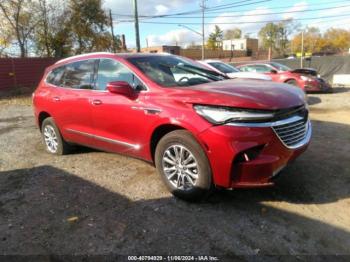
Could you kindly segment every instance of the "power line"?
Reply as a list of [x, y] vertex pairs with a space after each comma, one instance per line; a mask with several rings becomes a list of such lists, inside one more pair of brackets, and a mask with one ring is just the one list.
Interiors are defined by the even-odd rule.
[[[308, 6], [320, 6], [333, 4], [344, 3], [349, 3], [349, 0], [339, 0], [341, 1], [324, 2], [319, 3], [315, 4], [308, 4]], [[268, 9], [274, 10], [278, 9], [291, 8], [296, 7], [296, 5], [291, 5], [293, 6], [288, 5], [290, 6], [278, 6], [268, 7]], [[247, 11], [251, 11], [251, 9], [244, 9], [242, 10], [237, 11], [234, 13], [239, 13]], [[223, 12], [212, 11], [208, 11], [208, 13], [221, 13]]]
[[[282, 19], [278, 20], [273, 20], [257, 21], [259, 22], [253, 21], [248, 21], [232, 22], [228, 22], [208, 23], [204, 23], [207, 25], [223, 25], [228, 24], [226, 25], [235, 24], [254, 24], [267, 23], [271, 23], [284, 21], [287, 19]], [[350, 14], [343, 14], [345, 15], [341, 15], [323, 16], [317, 17], [305, 18], [293, 19], [293, 21], [310, 20], [321, 19], [325, 18], [340, 17], [350, 16]], [[139, 23], [154, 24], [179, 24], [175, 22], [162, 22], [156, 21], [158, 22], [146, 21], [142, 21]], [[182, 23], [180, 24], [189, 25], [198, 25], [202, 23], [194, 22], [189, 22], [187, 23]]]
[[[321, 21], [317, 21], [317, 25], [326, 23], [335, 22], [342, 21], [345, 19], [343, 18], [340, 18], [336, 19], [326, 19]], [[259, 33], [259, 30], [255, 31], [244, 32], [246, 33], [244, 34], [250, 34], [255, 35]], [[350, 19], [350, 14], [349, 17]]]
[[[246, 6], [260, 3], [269, 2], [273, 0], [258, 0], [260, 1], [254, 0], [242, 0], [244, 1], [240, 1], [233, 3], [229, 4], [230, 6], [230, 8], [235, 7]], [[198, 10], [195, 10], [184, 12], [169, 14], [164, 15], [144, 16], [139, 15], [139, 17], [146, 18], [158, 18], [171, 16], [186, 15], [197, 13], [201, 13], [202, 11], [202, 9]], [[219, 7], [223, 9], [227, 9], [227, 7], [221, 7], [221, 4], [220, 6], [208, 7], [207, 6], [206, 10], [220, 10]], [[122, 17], [132, 17], [132, 15], [118, 14], [112, 14]], [[245, 3], [248, 1], [253, 1], [255, 2]]]
[[[276, 12], [260, 14], [246, 14], [243, 16], [252, 16], [256, 17], [269, 15], [282, 14], [288, 14], [299, 13], [312, 12], [324, 10], [329, 10], [342, 8], [346, 7], [350, 7], [350, 5], [345, 5], [341, 6], [333, 7], [321, 8], [304, 10], [288, 11], [280, 12]], [[217, 16], [206, 16], [206, 18], [216, 18], [218, 17], [223, 18], [228, 17], [226, 18], [242, 17], [242, 15], [221, 15]], [[171, 17], [171, 19], [188, 19], [201, 18], [201, 16], [189, 16], [185, 17]], [[159, 17], [159, 19], [164, 18], [169, 18], [167, 17]]]
[[[175, 18], [175, 16], [187, 16], [191, 14], [178, 13], [176, 14], [156, 15], [151, 15], [147, 16], [147, 15], [140, 16], [138, 17], [147, 18], [160, 18], [164, 17]], [[318, 3], [314, 5], [307, 5], [311, 7], [314, 6], [320, 6], [341, 3], [349, 3], [349, 0], [343, 0], [339, 1], [325, 2]], [[272, 10], [288, 8], [292, 8], [296, 6], [294, 5], [292, 6], [290, 5], [286, 6], [279, 6], [269, 7], [268, 9]], [[248, 11], [253, 11], [250, 9], [241, 9], [243, 10], [235, 11], [230, 12], [232, 13], [240, 13]], [[119, 14], [114, 13], [112, 14], [121, 17], [133, 17], [133, 15]], [[206, 13], [222, 13], [222, 11], [219, 12], [215, 10], [214, 11], [210, 10], [212, 8], [207, 8]], [[328, 8], [338, 8], [335, 6], [336, 7], [331, 7]], [[196, 13], [200, 13], [202, 11], [200, 11]], [[235, 7], [237, 6], [233, 6], [231, 7]], [[229, 8], [225, 8], [226, 10]], [[256, 4], [258, 3], [253, 3]], [[188, 17], [183, 17], [186, 18]]]

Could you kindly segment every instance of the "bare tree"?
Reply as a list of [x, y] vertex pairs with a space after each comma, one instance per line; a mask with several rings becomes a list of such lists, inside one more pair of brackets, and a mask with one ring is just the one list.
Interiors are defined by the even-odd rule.
[[12, 31], [7, 21], [3, 16], [1, 12], [0, 15], [0, 56], [2, 56], [5, 52], [6, 49], [10, 46], [12, 41], [13, 41], [13, 36]]
[[17, 42], [19, 46], [21, 57], [27, 56], [28, 52], [28, 47], [29, 41], [38, 22], [37, 17], [35, 14], [33, 7], [36, 4], [29, 0], [5, 0], [0, 2], [0, 9], [14, 34]]
[[69, 15], [69, 11], [65, 9], [66, 7], [65, 1], [43, 0], [37, 0], [37, 6], [39, 17], [39, 22], [35, 30], [33, 41], [35, 44], [35, 50], [37, 54], [41, 56], [45, 56], [49, 57], [63, 54], [64, 56], [66, 52], [63, 50], [69, 40], [66, 28]]

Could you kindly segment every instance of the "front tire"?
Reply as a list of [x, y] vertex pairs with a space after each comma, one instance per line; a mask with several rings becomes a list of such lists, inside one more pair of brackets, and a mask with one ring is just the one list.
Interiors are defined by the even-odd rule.
[[48, 117], [43, 121], [41, 129], [42, 137], [46, 150], [48, 153], [56, 155], [63, 155], [69, 153], [71, 149], [71, 147], [63, 138], [53, 119], [54, 118]]
[[182, 130], [177, 130], [169, 133], [160, 140], [155, 151], [155, 164], [158, 172], [171, 193], [177, 197], [189, 201], [197, 201], [203, 199], [209, 195], [213, 188], [211, 167], [204, 151], [192, 135], [188, 131]]

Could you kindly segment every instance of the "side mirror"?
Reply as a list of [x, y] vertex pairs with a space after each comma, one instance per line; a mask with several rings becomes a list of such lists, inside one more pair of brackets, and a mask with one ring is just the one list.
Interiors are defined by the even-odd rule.
[[277, 74], [278, 72], [276, 70], [272, 69], [269, 71], [273, 74]]
[[128, 82], [122, 81], [113, 81], [115, 82], [111, 82], [107, 83], [107, 89], [110, 93], [123, 95], [129, 97], [135, 96], [134, 95], [134, 90], [130, 85]]

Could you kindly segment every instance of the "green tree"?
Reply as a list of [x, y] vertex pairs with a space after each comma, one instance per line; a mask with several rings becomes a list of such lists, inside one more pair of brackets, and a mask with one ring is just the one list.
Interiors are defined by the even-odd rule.
[[220, 28], [219, 26], [215, 25], [214, 32], [212, 32], [209, 36], [207, 43], [208, 48], [211, 49], [215, 50], [216, 49], [220, 46], [223, 39], [223, 32]]
[[259, 36], [262, 42], [262, 46], [267, 49], [270, 48], [276, 52], [280, 55], [285, 55], [289, 46], [290, 42], [289, 38], [292, 33], [297, 30], [300, 25], [296, 23], [291, 19], [290, 19], [279, 22], [278, 24], [270, 23], [266, 24], [259, 32]]
[[277, 48], [279, 52], [281, 55], [285, 55], [287, 53], [287, 49], [289, 45], [289, 37], [293, 32], [299, 28], [300, 24], [296, 23], [291, 19], [287, 19], [289, 20], [284, 20], [278, 23], [279, 30], [278, 31], [278, 44]]
[[224, 38], [224, 39], [228, 40], [240, 38], [242, 37], [242, 31], [238, 28], [233, 28], [235, 29], [230, 29], [225, 31]]
[[78, 54], [86, 52], [111, 50], [111, 45], [112, 41], [111, 34], [107, 30], [109, 27], [109, 20], [106, 14], [102, 8], [101, 0], [69, 0], [70, 17], [70, 21], [68, 26], [72, 34], [73, 41], [75, 47], [76, 45], [75, 53]]
[[267, 49], [268, 48], [276, 49], [278, 40], [279, 38], [279, 30], [280, 30], [279, 26], [273, 23], [268, 23], [263, 27], [261, 28], [259, 32], [259, 36], [262, 42], [262, 46]]
[[73, 43], [69, 25], [70, 17], [69, 15], [70, 13], [69, 9], [64, 5], [62, 5], [62, 1], [56, 0], [38, 0], [38, 12], [40, 16], [40, 20], [38, 25], [36, 28], [34, 38], [35, 47], [37, 55], [51, 57], [51, 56], [58, 57], [62, 57], [70, 55], [72, 53], [72, 49]]

